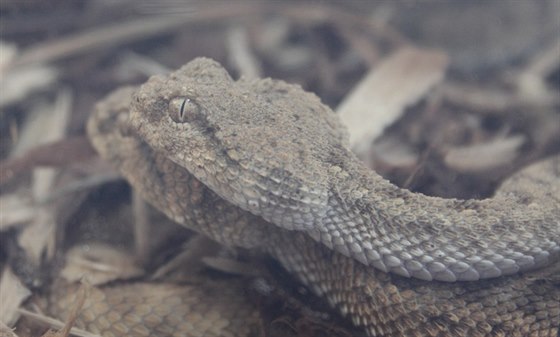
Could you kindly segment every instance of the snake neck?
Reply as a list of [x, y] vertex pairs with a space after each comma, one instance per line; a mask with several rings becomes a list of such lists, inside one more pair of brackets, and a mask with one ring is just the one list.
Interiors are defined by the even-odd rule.
[[458, 281], [469, 281], [513, 274], [549, 264], [558, 257], [560, 250], [558, 207], [550, 209], [535, 208], [513, 199], [461, 200], [432, 197], [399, 188], [364, 166], [351, 153], [330, 168], [331, 177], [328, 200], [328, 210], [311, 233], [314, 238], [335, 250], [385, 272], [395, 273], [407, 277], [451, 282]]

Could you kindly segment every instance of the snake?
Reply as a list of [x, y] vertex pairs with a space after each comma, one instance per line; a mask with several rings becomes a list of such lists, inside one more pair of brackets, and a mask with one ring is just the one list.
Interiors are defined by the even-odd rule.
[[104, 159], [113, 164], [142, 197], [173, 220], [229, 247], [242, 247], [270, 255], [299, 280], [369, 336], [558, 336], [560, 324], [560, 157], [556, 156], [526, 168], [506, 180], [492, 198], [483, 200], [462, 200], [431, 197], [399, 188], [369, 169], [348, 149], [347, 132], [336, 115], [315, 96], [298, 86], [271, 79], [233, 79], [218, 62], [199, 57], [167, 76], [154, 76], [139, 88], [127, 87], [118, 90], [99, 102], [87, 125], [88, 134], [93, 145]]

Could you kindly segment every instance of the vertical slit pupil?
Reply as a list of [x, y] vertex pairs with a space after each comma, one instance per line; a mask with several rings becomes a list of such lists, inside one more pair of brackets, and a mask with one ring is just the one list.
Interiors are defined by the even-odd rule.
[[181, 105], [180, 110], [180, 116], [182, 120], [184, 118], [185, 110], [184, 110], [186, 102], [187, 102], [187, 99], [184, 99]]

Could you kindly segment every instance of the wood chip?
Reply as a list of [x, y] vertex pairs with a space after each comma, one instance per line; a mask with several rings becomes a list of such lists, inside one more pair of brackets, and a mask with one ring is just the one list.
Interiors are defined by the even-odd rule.
[[120, 64], [117, 70], [118, 73], [116, 77], [123, 82], [127, 81], [131, 78], [130, 74], [141, 74], [147, 77], [155, 75], [166, 74], [170, 73], [172, 70], [161, 63], [149, 57], [132, 52], [125, 52], [122, 57]]
[[61, 90], [58, 95], [56, 101], [52, 104], [44, 102], [38, 102], [31, 110], [27, 121], [20, 132], [20, 136], [10, 156], [12, 157], [21, 155], [38, 145], [45, 144], [59, 140], [64, 137], [67, 123], [71, 114], [72, 96], [69, 90]]
[[71, 282], [79, 281], [84, 277], [89, 284], [96, 285], [104, 284], [110, 281], [128, 279], [142, 275], [144, 272], [137, 264], [133, 256], [112, 246], [91, 243], [86, 245], [81, 245], [71, 248], [66, 255], [66, 264], [61, 273], [62, 277]]
[[30, 222], [35, 217], [35, 208], [28, 199], [26, 199], [16, 194], [8, 194], [0, 197], [0, 231], [5, 231], [16, 226]]
[[546, 82], [547, 77], [560, 66], [560, 39], [554, 42], [550, 47], [536, 54], [523, 71], [520, 72], [517, 79], [517, 87], [520, 95], [526, 99], [537, 102], [543, 100], [547, 102], [558, 98], [558, 91], [549, 89]]
[[[419, 155], [409, 145], [402, 142], [402, 140], [395, 137], [392, 137], [376, 143], [372, 148], [374, 157], [376, 162], [380, 162], [384, 165], [394, 168], [407, 168], [411, 169], [417, 165]], [[377, 163], [376, 166], [381, 164]]]
[[523, 104], [518, 96], [513, 93], [493, 87], [483, 88], [469, 84], [465, 84], [450, 82], [441, 88], [442, 94], [446, 100], [455, 105], [471, 109], [474, 113], [481, 114], [486, 114], [490, 113], [494, 114], [501, 113], [507, 114], [512, 112], [517, 107]]
[[[67, 90], [61, 90], [53, 107], [48, 111], [43, 111], [38, 114], [34, 122], [27, 123], [22, 134], [21, 141], [18, 145], [17, 149], [21, 151], [27, 149], [27, 146], [32, 147], [41, 144], [58, 140], [64, 136], [71, 111], [71, 93]], [[19, 244], [23, 247], [32, 261], [39, 265], [44, 252], [48, 258], [53, 256], [55, 248], [56, 209], [47, 204], [37, 207], [36, 215], [30, 226], [25, 227], [18, 239]], [[57, 172], [55, 169], [47, 168], [38, 168], [33, 171], [32, 198], [39, 204], [49, 197], [54, 185]], [[37, 135], [32, 133], [37, 131]]]
[[56, 79], [59, 73], [52, 67], [48, 67], [44, 65], [40, 64], [25, 67], [13, 68], [9, 65], [19, 58], [18, 51], [15, 45], [0, 41], [0, 86], [1, 90], [0, 101], [0, 108], [8, 105], [13, 104], [25, 99], [32, 92], [49, 87]]
[[449, 150], [444, 159], [445, 164], [450, 168], [459, 172], [468, 173], [478, 173], [510, 164], [517, 156], [519, 147], [526, 141], [524, 136], [519, 135], [506, 138], [497, 139], [486, 143], [454, 148]]
[[16, 323], [19, 318], [18, 308], [31, 294], [31, 293], [12, 272], [11, 268], [7, 267], [3, 270], [0, 282], [0, 321], [9, 327], [11, 327]]
[[433, 86], [442, 80], [448, 61], [444, 52], [406, 47], [398, 51], [369, 72], [338, 107], [337, 111], [350, 132], [350, 143], [353, 150], [359, 155], [364, 153], [375, 139], [381, 135], [384, 129], [398, 119], [402, 114], [406, 107], [413, 104], [423, 97]]
[[1, 41], [0, 39], [0, 73], [2, 73], [5, 69], [15, 58], [17, 54], [18, 50], [16, 45], [12, 43], [8, 43], [5, 41]]
[[35, 207], [34, 217], [29, 225], [24, 227], [24, 229], [18, 237], [18, 243], [25, 251], [31, 262], [39, 266], [45, 251], [48, 258], [52, 257], [54, 253], [55, 237], [55, 215], [52, 211], [45, 207]]
[[241, 26], [237, 26], [232, 29], [228, 30], [227, 39], [227, 44], [230, 62], [236, 71], [243, 76], [249, 78], [260, 78], [262, 72], [260, 64], [249, 46], [249, 41], [246, 29]]
[[0, 322], [0, 337], [18, 337], [11, 328], [6, 325], [1, 321]]
[[2, 88], [2, 95], [0, 95], [0, 108], [23, 100], [32, 93], [41, 89], [45, 89], [51, 86], [58, 76], [58, 72], [53, 67], [49, 67], [42, 65], [35, 65], [15, 69], [8, 71], [0, 72], [0, 88]]

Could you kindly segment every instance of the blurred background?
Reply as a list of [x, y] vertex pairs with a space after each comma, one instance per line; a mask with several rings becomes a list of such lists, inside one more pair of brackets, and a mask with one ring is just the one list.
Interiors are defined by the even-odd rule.
[[[19, 336], [40, 335], [55, 325], [43, 318], [61, 315], [37, 303], [49, 299], [58, 279], [74, 283], [84, 271], [65, 273], [69, 254], [80, 261], [102, 261], [118, 271], [93, 284], [100, 289], [108, 282], [146, 279], [181, 252], [194, 235], [164, 219], [137, 198], [115, 171], [95, 155], [84, 134], [84, 125], [96, 102], [122, 85], [139, 85], [152, 75], [166, 73], [201, 55], [221, 62], [234, 77], [271, 77], [302, 85], [338, 113], [349, 128], [352, 148], [372, 168], [398, 185], [427, 194], [461, 198], [488, 198], [503, 179], [523, 166], [560, 151], [560, 0], [516, 1], [222, 1], [45, 0], [29, 1], [1, 0], [0, 7], [0, 266], [2, 271], [0, 320], [8, 337], [17, 323]], [[259, 307], [263, 318], [262, 335], [307, 336], [359, 336], [347, 322], [319, 301], [300, 296], [312, 296], [291, 280], [274, 284], [275, 294], [258, 292], [270, 304]], [[197, 254], [198, 268], [227, 268], [207, 265]], [[301, 306], [290, 306], [293, 296]], [[251, 288], [254, 280], [240, 283]], [[265, 274], [267, 267], [255, 266]]]

